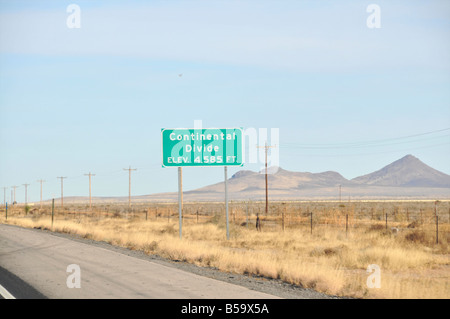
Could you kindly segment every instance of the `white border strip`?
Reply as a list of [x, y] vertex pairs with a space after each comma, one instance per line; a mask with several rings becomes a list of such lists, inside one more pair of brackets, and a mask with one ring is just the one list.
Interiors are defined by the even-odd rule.
[[[221, 167], [228, 166], [243, 167], [245, 159], [244, 156], [245, 155], [243, 151], [244, 145], [244, 141], [243, 143], [245, 137], [244, 134], [244, 127], [218, 128], [214, 127], [210, 128], [197, 128], [193, 127], [195, 128], [161, 128], [161, 157], [162, 163], [161, 163], [163, 168], [178, 167]], [[164, 165], [163, 144], [163, 132], [166, 130], [194, 130], [192, 131], [199, 130], [240, 130], [242, 139], [241, 144], [241, 153], [243, 157], [242, 159], [242, 163], [237, 165], [237, 164], [226, 165], [226, 163], [213, 165], [186, 165], [178, 166], [172, 165], [168, 166]]]
[[8, 292], [1, 284], [0, 287], [0, 295], [4, 297], [2, 298], [9, 299], [16, 299], [13, 295]]

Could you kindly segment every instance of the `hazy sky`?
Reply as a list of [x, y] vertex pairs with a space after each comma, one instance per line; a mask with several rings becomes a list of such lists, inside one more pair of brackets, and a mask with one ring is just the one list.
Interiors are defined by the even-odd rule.
[[[299, 1], [276, 0], [226, 1], [0, 1], [0, 187], [17, 186], [16, 201], [24, 202], [24, 186], [28, 182], [29, 203], [39, 199], [39, 179], [45, 179], [44, 198], [60, 197], [60, 183], [56, 176], [68, 176], [64, 182], [64, 196], [88, 195], [88, 177], [83, 175], [91, 172], [97, 175], [92, 179], [93, 196], [126, 196], [128, 194], [128, 173], [122, 169], [132, 166], [132, 193], [136, 195], [177, 190], [177, 168], [161, 168], [161, 128], [194, 127], [194, 120], [201, 120], [203, 127], [242, 127], [269, 131], [269, 142], [276, 142], [280, 167], [294, 171], [323, 172], [331, 169], [350, 179], [378, 169], [410, 153], [429, 165], [450, 175], [450, 1]], [[187, 190], [223, 181], [223, 168], [186, 168], [183, 170], [184, 189]], [[366, 12], [370, 4], [379, 5], [381, 28], [368, 28], [367, 19], [374, 12]], [[80, 28], [69, 28], [67, 21], [73, 11], [66, 12], [71, 3], [80, 6]], [[259, 170], [264, 163], [249, 163], [242, 168], [229, 168], [229, 176], [240, 169]], [[270, 141], [270, 129], [279, 129], [279, 141]], [[3, 189], [0, 188], [0, 199], [3, 201]]]

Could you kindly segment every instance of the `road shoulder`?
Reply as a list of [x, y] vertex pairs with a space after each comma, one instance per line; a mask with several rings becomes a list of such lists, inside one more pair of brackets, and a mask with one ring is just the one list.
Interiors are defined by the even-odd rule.
[[[31, 231], [42, 232], [52, 235], [76, 241], [109, 250], [132, 257], [141, 259], [167, 266], [172, 267], [198, 275], [209, 278], [245, 287], [252, 290], [276, 296], [287, 299], [335, 299], [340, 297], [331, 296], [312, 290], [289, 284], [277, 279], [251, 276], [232, 273], [226, 273], [214, 268], [202, 267], [184, 262], [169, 260], [156, 255], [148, 255], [142, 251], [136, 250], [131, 250], [127, 248], [115, 246], [105, 242], [88, 239], [75, 235], [62, 233], [52, 232], [48, 230], [40, 229], [30, 229]], [[2, 226], [15, 227], [21, 228], [20, 226], [8, 225], [3, 224]]]

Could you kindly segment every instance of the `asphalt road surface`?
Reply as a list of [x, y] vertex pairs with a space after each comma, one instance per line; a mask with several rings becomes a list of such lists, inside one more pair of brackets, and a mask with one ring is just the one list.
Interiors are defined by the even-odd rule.
[[[202, 276], [166, 265], [135, 257], [108, 249], [46, 232], [6, 225], [0, 225], [0, 291], [7, 291], [13, 298], [54, 298], [69, 299], [82, 298], [86, 299], [95, 298], [117, 298], [122, 299], [131, 298], [198, 299], [202, 298], [215, 299], [262, 299], [277, 298], [276, 296], [257, 291], [238, 285]], [[5, 293], [1, 294], [5, 299]]]

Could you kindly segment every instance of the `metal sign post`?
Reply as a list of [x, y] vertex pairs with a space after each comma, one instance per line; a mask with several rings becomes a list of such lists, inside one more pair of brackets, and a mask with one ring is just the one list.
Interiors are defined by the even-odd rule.
[[224, 166], [224, 175], [225, 193], [225, 199], [226, 217], [226, 230], [227, 240], [229, 240], [229, 215], [228, 202], [228, 198], [227, 177], [227, 166]]
[[182, 192], [182, 167], [178, 167], [178, 192], [179, 210], [179, 236], [181, 240], [182, 238], [182, 209], [183, 203]]

